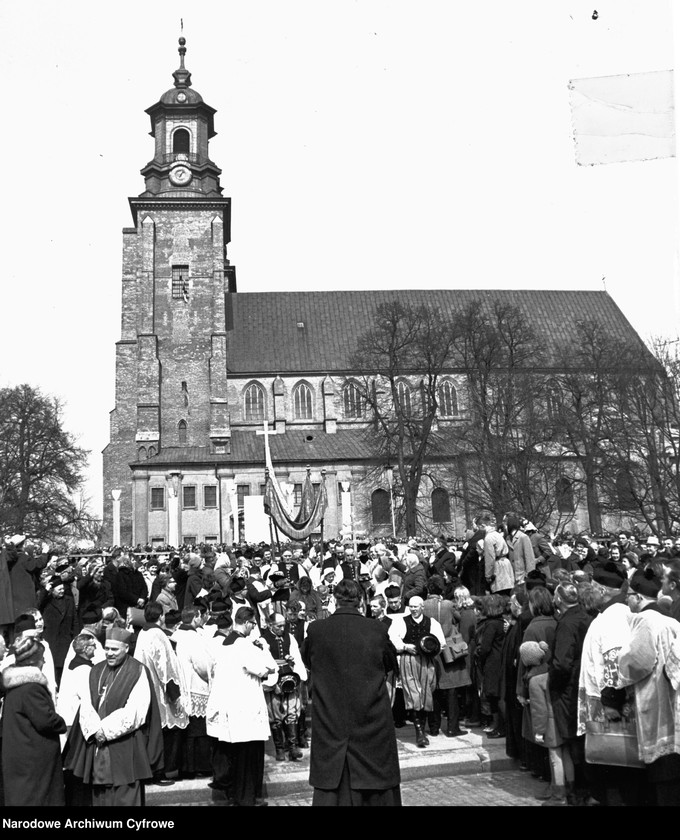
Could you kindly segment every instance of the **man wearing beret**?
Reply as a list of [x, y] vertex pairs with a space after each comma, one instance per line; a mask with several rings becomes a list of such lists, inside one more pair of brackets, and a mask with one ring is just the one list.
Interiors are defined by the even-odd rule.
[[146, 667], [128, 654], [132, 632], [113, 626], [106, 631], [105, 661], [92, 667], [89, 680], [89, 696], [84, 697], [70, 733], [65, 750], [64, 767], [89, 786], [94, 806], [142, 806], [144, 799], [144, 782], [151, 779], [163, 764], [163, 747], [159, 711]]

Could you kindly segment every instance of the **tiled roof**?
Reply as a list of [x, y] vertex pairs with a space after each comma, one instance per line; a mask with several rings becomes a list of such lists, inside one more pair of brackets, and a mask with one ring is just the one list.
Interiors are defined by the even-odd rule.
[[[321, 431], [287, 429], [285, 434], [270, 435], [270, 448], [274, 465], [281, 463], [322, 463], [359, 461], [364, 462], [375, 455], [362, 429], [339, 431], [333, 434], [327, 434]], [[240, 465], [264, 464], [264, 437], [256, 435], [254, 431], [233, 430], [230, 455], [211, 454], [208, 447], [165, 447], [156, 455], [146, 460], [137, 462], [134, 466], [197, 465]]]
[[401, 290], [237, 293], [231, 296], [233, 311], [233, 331], [229, 332], [228, 369], [233, 374], [260, 374], [329, 372], [349, 369], [348, 359], [354, 350], [357, 338], [372, 326], [376, 304], [397, 299], [406, 305], [428, 304], [453, 317], [475, 300], [490, 309], [496, 300], [518, 307], [525, 315], [548, 348], [573, 339], [575, 322], [592, 319], [602, 323], [612, 336], [635, 345], [641, 345], [640, 338], [608, 293], [601, 291], [511, 290], [418, 290]]

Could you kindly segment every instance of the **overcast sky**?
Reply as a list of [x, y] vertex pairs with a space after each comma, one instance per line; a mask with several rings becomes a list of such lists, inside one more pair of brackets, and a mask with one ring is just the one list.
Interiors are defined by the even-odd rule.
[[147, 109], [172, 85], [182, 16], [193, 86], [217, 112], [210, 156], [222, 169], [221, 184], [233, 203], [231, 260], [236, 266], [239, 291], [392, 288], [539, 288], [600, 290], [605, 287], [642, 336], [677, 334], [677, 178], [674, 158], [583, 167], [576, 164], [568, 84], [572, 79], [672, 69], [674, 63], [671, 0], [564, 2], [489, 0], [481, 4], [433, 0], [268, 0], [233, 2], [120, 1], [110, 4], [63, 0], [1, 0], [0, 16], [3, 110], [2, 153], [4, 314], [0, 336], [0, 385], [31, 384], [64, 401], [66, 426], [91, 453], [89, 493], [97, 511], [101, 506], [101, 451], [108, 441], [109, 412], [114, 406], [115, 343], [120, 337], [121, 229], [132, 224], [127, 199], [144, 190], [140, 170], [154, 155]]

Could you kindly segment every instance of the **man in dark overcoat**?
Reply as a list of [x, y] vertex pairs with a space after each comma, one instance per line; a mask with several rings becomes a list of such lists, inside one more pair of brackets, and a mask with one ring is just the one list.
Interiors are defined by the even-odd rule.
[[396, 655], [384, 624], [361, 615], [358, 610], [362, 590], [356, 581], [344, 579], [335, 586], [336, 611], [326, 619], [310, 623], [301, 656], [313, 679], [312, 695], [314, 732], [311, 749], [310, 783], [314, 788], [313, 805], [400, 805], [400, 775], [395, 734], [386, 682], [386, 673], [398, 670]]

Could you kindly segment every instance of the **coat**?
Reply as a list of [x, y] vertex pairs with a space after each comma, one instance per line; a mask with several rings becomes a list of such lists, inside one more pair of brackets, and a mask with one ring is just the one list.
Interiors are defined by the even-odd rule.
[[508, 555], [513, 567], [516, 584], [523, 583], [527, 573], [534, 570], [536, 566], [536, 561], [533, 548], [530, 537], [523, 531], [518, 530], [511, 536], [507, 537]]
[[34, 557], [28, 553], [18, 550], [12, 546], [7, 548], [7, 559], [10, 576], [13, 605], [13, 620], [19, 615], [29, 609], [35, 609], [37, 605], [37, 587], [36, 583], [38, 573], [47, 566], [49, 559], [49, 554], [45, 553]]
[[[551, 652], [553, 648], [557, 623], [555, 616], [537, 615], [532, 618], [525, 630], [520, 644], [524, 642], [546, 642]], [[533, 671], [525, 667], [518, 655], [516, 694], [528, 698], [528, 681], [533, 675]]]
[[[467, 656], [450, 663], [445, 663], [440, 652], [435, 659], [435, 663], [437, 674], [437, 688], [442, 690], [470, 685], [471, 681], [467, 664]], [[451, 601], [434, 596], [428, 596], [424, 605], [424, 614], [431, 618], [435, 618], [440, 624], [447, 642], [452, 641], [459, 632], [457, 623], [454, 616], [454, 606]]]
[[141, 572], [124, 565], [120, 565], [112, 585], [114, 600], [114, 606], [118, 610], [122, 617], [126, 617], [128, 607], [137, 607], [138, 600], [141, 599], [146, 603], [148, 596], [148, 592], [146, 582]]
[[4, 780], [5, 804], [9, 806], [63, 806], [65, 802], [59, 734], [66, 732], [66, 722], [57, 714], [45, 677], [38, 667], [9, 665], [2, 674], [2, 686], [4, 697], [2, 724], [2, 765]]
[[548, 673], [544, 669], [541, 673], [537, 673], [529, 679], [529, 700], [530, 716], [533, 739], [537, 735], [543, 735], [542, 745], [547, 748], [555, 748], [561, 746], [563, 742], [557, 731], [548, 689]]
[[414, 596], [419, 596], [425, 598], [427, 586], [427, 576], [422, 564], [418, 563], [417, 567], [414, 563], [414, 568], [406, 572], [404, 576], [403, 589], [404, 604], [408, 604], [409, 599]]
[[501, 671], [501, 653], [505, 634], [503, 621], [502, 617], [487, 617], [480, 619], [477, 625], [475, 635], [475, 661], [481, 673], [481, 680], [480, 687], [486, 696], [500, 697]]
[[54, 662], [56, 670], [62, 668], [71, 643], [76, 634], [76, 610], [74, 600], [67, 596], [56, 598], [49, 593], [41, 606], [44, 625], [43, 636], [50, 646]]
[[309, 781], [313, 787], [331, 790], [338, 789], [343, 770], [347, 766], [353, 789], [389, 790], [401, 783], [396, 738], [385, 677], [387, 673], [399, 671], [396, 656], [384, 623], [363, 616], [350, 607], [340, 606], [327, 619], [310, 623], [302, 651], [302, 659], [309, 671], [313, 687], [314, 735], [312, 742]]
[[551, 702], [553, 707], [557, 732], [564, 739], [574, 738], [577, 734], [578, 704], [578, 692], [581, 658], [584, 641], [588, 628], [593, 619], [578, 603], [561, 615], [557, 622], [555, 633], [554, 646], [548, 672], [549, 677], [548, 682]]

